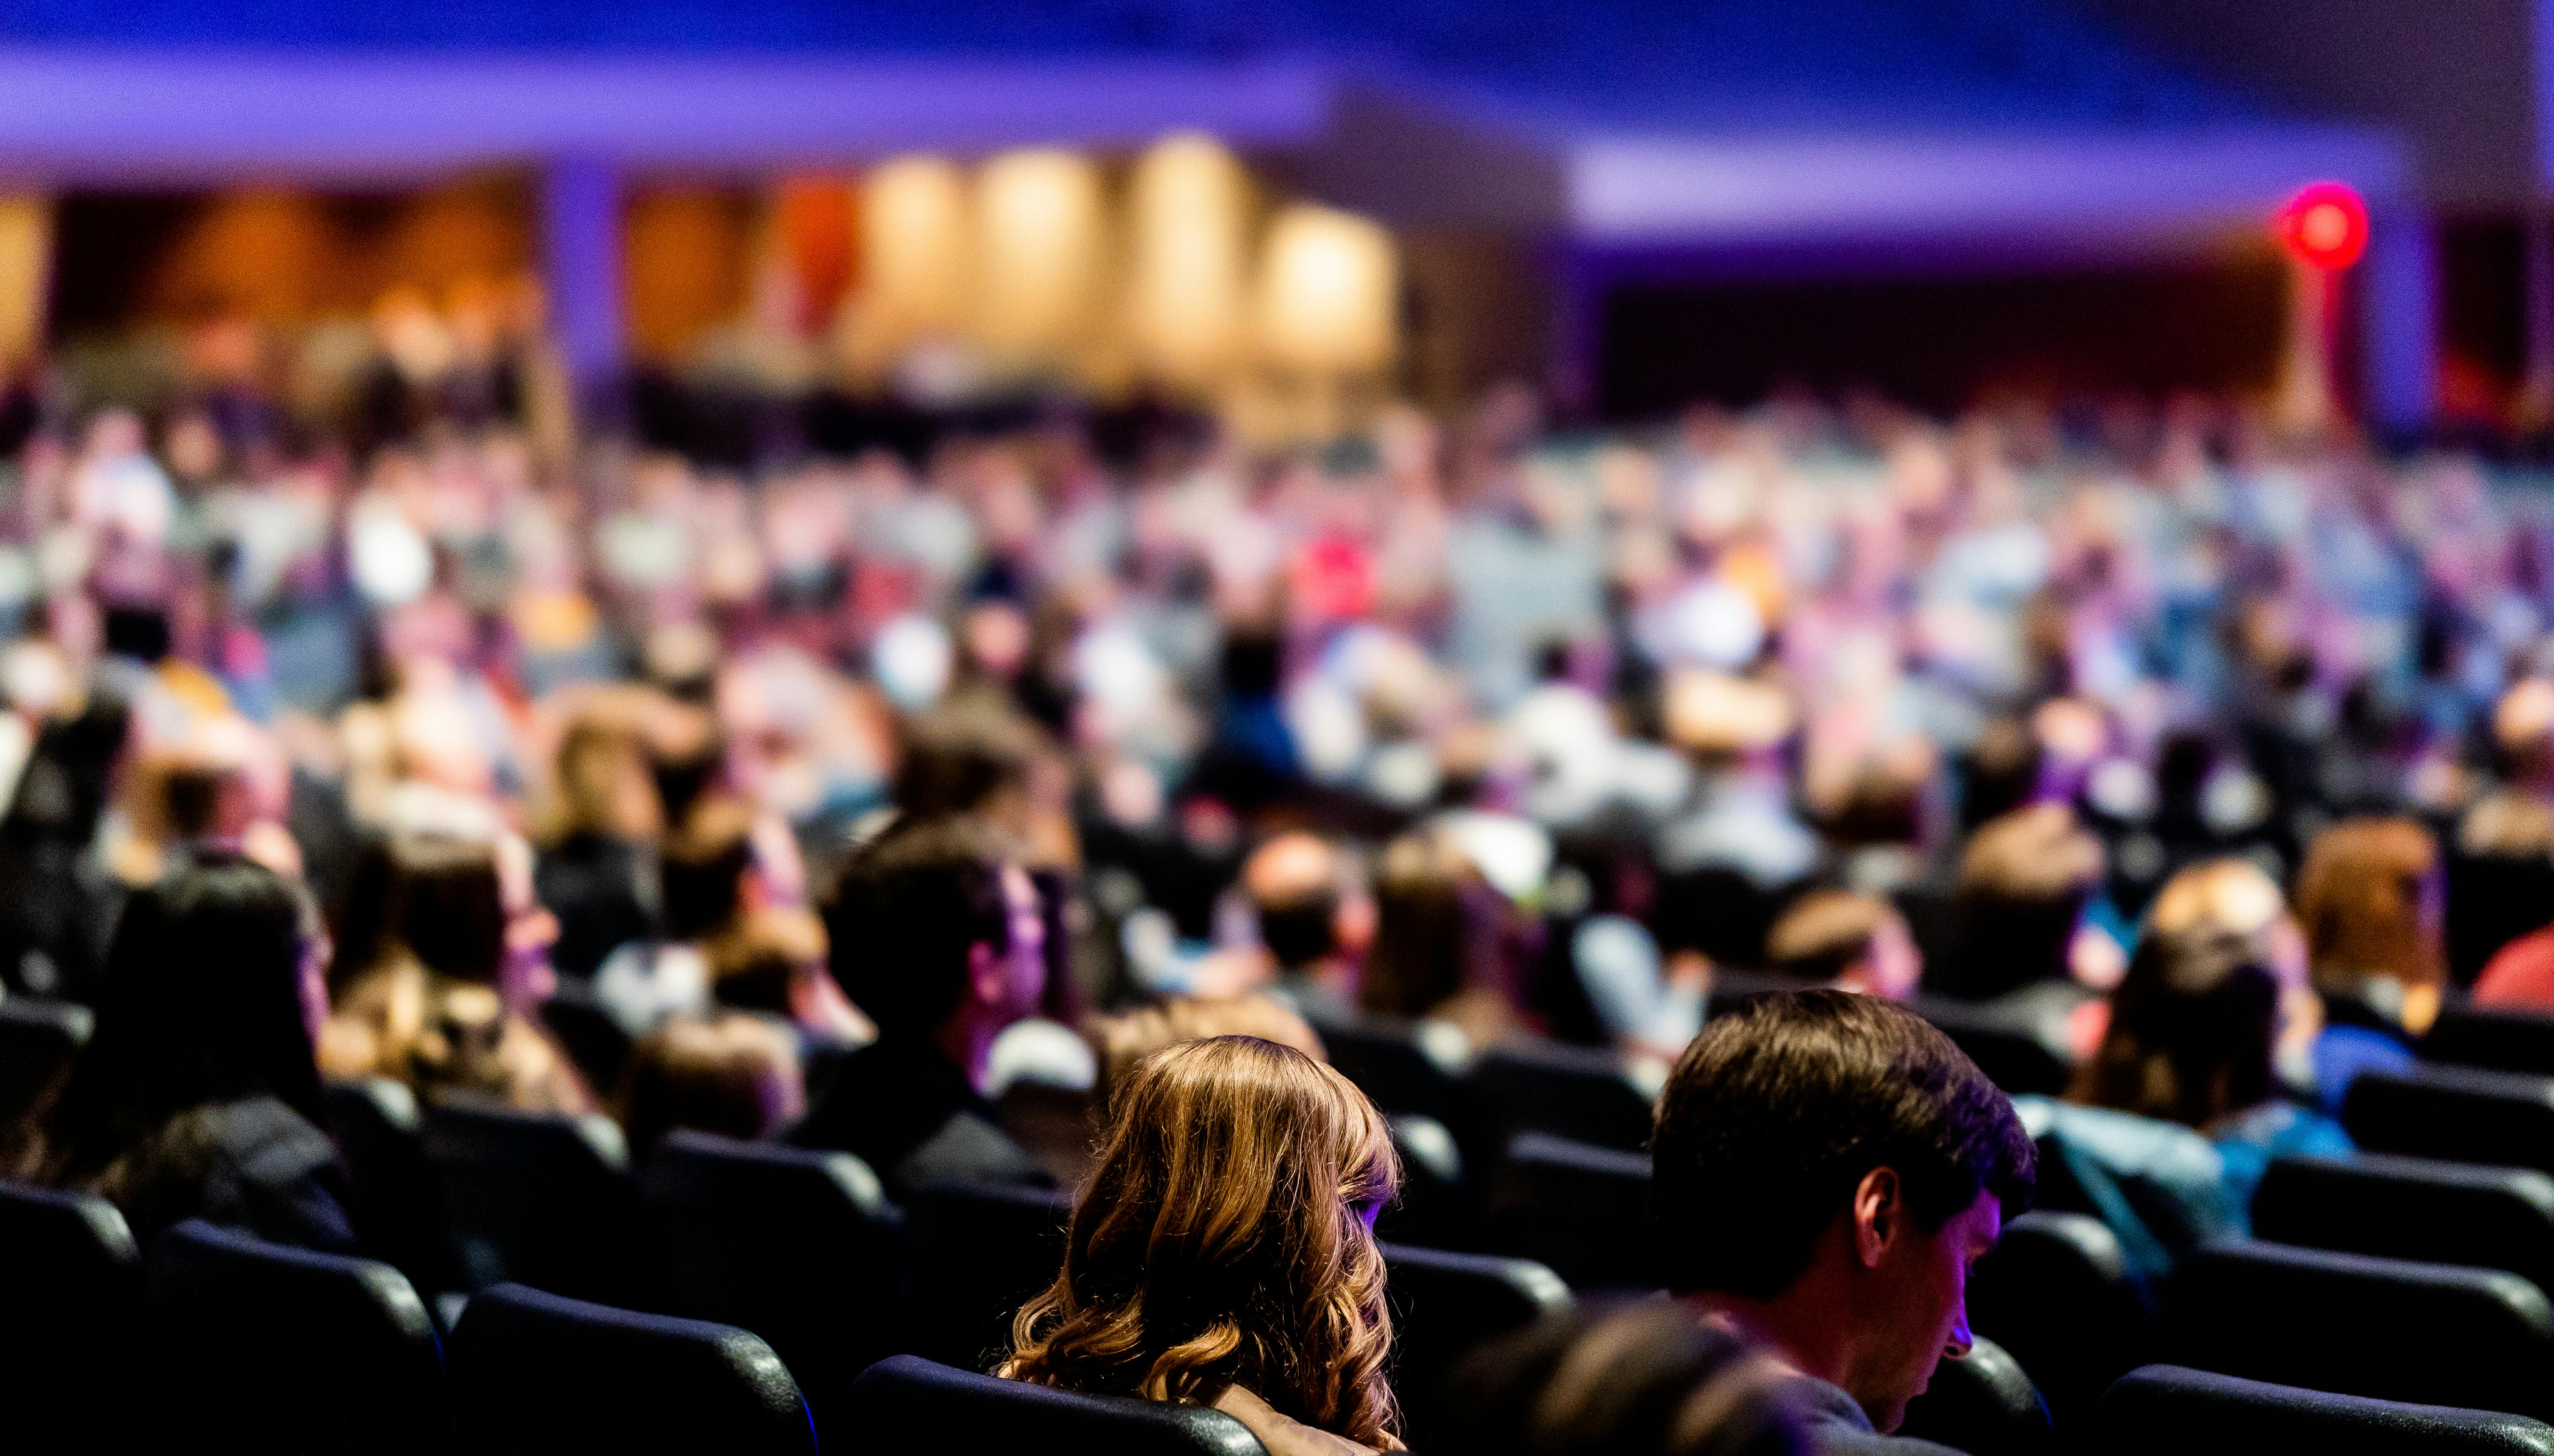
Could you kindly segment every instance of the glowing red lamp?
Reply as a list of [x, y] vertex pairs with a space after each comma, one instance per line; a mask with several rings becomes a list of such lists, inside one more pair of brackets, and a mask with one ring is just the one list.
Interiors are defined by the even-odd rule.
[[2273, 224], [2278, 237], [2293, 257], [2306, 266], [2326, 272], [2339, 272], [2355, 264], [2365, 252], [2370, 234], [2367, 207], [2355, 189], [2341, 182], [2321, 181], [2302, 186], [2280, 209]]

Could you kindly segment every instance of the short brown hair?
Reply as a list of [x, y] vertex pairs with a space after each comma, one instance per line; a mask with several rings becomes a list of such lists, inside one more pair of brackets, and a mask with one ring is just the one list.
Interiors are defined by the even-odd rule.
[[1260, 993], [1228, 997], [1174, 997], [1111, 1014], [1086, 1018], [1082, 1032], [1094, 1051], [1097, 1070], [1093, 1093], [1094, 1104], [1104, 1109], [1119, 1084], [1141, 1060], [1170, 1046], [1211, 1037], [1244, 1035], [1290, 1047], [1318, 1061], [1327, 1061], [1326, 1050], [1318, 1034], [1303, 1018], [1272, 997]]
[[1766, 950], [1768, 968], [1785, 976], [1820, 983], [1833, 982], [1857, 962], [1869, 956], [1873, 939], [1896, 911], [1885, 901], [1869, 895], [1840, 890], [1816, 890], [1802, 896], [1781, 915], [1768, 934]]
[[1980, 827], [1961, 857], [1957, 892], [1962, 952], [1943, 968], [1950, 983], [1939, 987], [1952, 994], [1984, 999], [2036, 981], [2064, 976], [2068, 947], [2081, 912], [2104, 872], [2104, 854], [2100, 841], [2080, 827], [2067, 806], [2045, 802], [2014, 810]]
[[2370, 976], [2389, 976], [2407, 985], [2426, 985], [2438, 979], [2439, 959], [2421, 916], [2422, 883], [2438, 864], [2437, 846], [2428, 832], [2410, 819], [2364, 818], [2346, 821], [2325, 831], [2310, 846], [2298, 876], [2294, 908], [2311, 952], [2314, 983], [2319, 991], [2349, 993]]
[[1671, 1288], [1770, 1299], [1791, 1287], [1807, 1268], [1817, 1241], [1867, 1173], [1885, 1166], [1897, 1172], [1917, 1225], [1932, 1230], [1989, 1191], [2011, 1216], [2027, 1206], [2036, 1176], [2033, 1149], [2009, 1100], [1945, 1035], [1913, 1013], [1876, 997], [1825, 988], [1756, 997], [1710, 1023], [1680, 1058], [1662, 1094], [1653, 1144], [1653, 1208]]
[[794, 1039], [778, 1025], [748, 1013], [724, 1013], [709, 1017], [676, 1016], [635, 1047], [614, 1106], [635, 1155], [642, 1157], [675, 1128], [688, 1128], [753, 1140], [772, 1134], [803, 1099], [802, 1074]]

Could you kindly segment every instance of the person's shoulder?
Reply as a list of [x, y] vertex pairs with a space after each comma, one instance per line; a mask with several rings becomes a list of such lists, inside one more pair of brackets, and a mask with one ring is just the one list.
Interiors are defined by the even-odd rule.
[[1963, 1456], [1954, 1449], [1920, 1438], [1878, 1434], [1865, 1411], [1849, 1393], [1829, 1382], [1800, 1373], [1779, 1383], [1778, 1396], [1798, 1418], [1813, 1456]]

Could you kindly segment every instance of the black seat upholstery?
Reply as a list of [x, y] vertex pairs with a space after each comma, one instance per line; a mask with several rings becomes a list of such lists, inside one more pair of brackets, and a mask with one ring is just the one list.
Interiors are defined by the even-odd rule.
[[2554, 1074], [2554, 1015], [2523, 1008], [2486, 1007], [2465, 1003], [2443, 1005], [2434, 1023], [2415, 1050], [2424, 1061], [2453, 1065], [2544, 1075]]
[[648, 1304], [656, 1293], [655, 1259], [619, 1128], [607, 1119], [518, 1112], [489, 1106], [441, 1104], [426, 1109], [423, 1142], [449, 1223], [456, 1273], [468, 1289], [513, 1281], [561, 1294], [627, 1304]]
[[33, 1137], [37, 1124], [54, 1102], [94, 1028], [94, 1016], [86, 1006], [12, 995], [0, 1001], [0, 1167], [16, 1166]]
[[2368, 1070], [2354, 1078], [2344, 1099], [2343, 1123], [2362, 1149], [2460, 1162], [2524, 1167], [2554, 1173], [2554, 1078], [2452, 1066], [2420, 1064], [2401, 1071]]
[[732, 1326], [641, 1313], [571, 1299], [508, 1283], [473, 1295], [450, 1340], [448, 1364], [460, 1450], [539, 1456], [575, 1451], [792, 1456], [817, 1449], [810, 1414], [785, 1366], [764, 1340]]
[[540, 1008], [543, 1023], [591, 1084], [608, 1092], [619, 1085], [633, 1049], [633, 1039], [600, 1000], [590, 982], [562, 978], [554, 994]]
[[1649, 1211], [1650, 1166], [1647, 1156], [1581, 1144], [1537, 1133], [1517, 1136], [1490, 1181], [1484, 1224], [1484, 1242], [1491, 1252], [1541, 1262], [1577, 1290], [1659, 1288], [1660, 1275]]
[[330, 1130], [348, 1174], [351, 1219], [366, 1252], [402, 1270], [420, 1292], [430, 1295], [454, 1286], [450, 1253], [441, 1216], [440, 1192], [425, 1157], [420, 1111], [408, 1086], [383, 1077], [331, 1083], [324, 1090]]
[[1909, 1006], [1948, 1036], [1998, 1086], [2011, 1094], [2062, 1094], [2071, 1079], [2072, 1069], [2063, 1053], [2049, 1045], [2042, 1025], [2045, 1008], [2033, 997], [2022, 1002], [1969, 1002], [1937, 996], [1918, 997]]
[[1388, 1244], [1384, 1250], [1394, 1330], [1393, 1387], [1402, 1403], [1405, 1440], [1422, 1444], [1433, 1425], [1442, 1389], [1454, 1366], [1474, 1348], [1571, 1304], [1570, 1290], [1549, 1268], [1527, 1260], [1455, 1253]]
[[687, 1130], [670, 1134], [645, 1171], [644, 1187], [666, 1244], [671, 1308], [683, 1314], [752, 1329], [778, 1350], [817, 1414], [820, 1432], [831, 1434], [852, 1381], [866, 1365], [889, 1352], [900, 1312], [898, 1215], [868, 1166], [851, 1154], [748, 1143]]
[[1545, 1043], [1502, 1046], [1485, 1054], [1468, 1069], [1460, 1084], [1463, 1105], [1459, 1128], [1480, 1152], [1476, 1161], [1489, 1161], [1519, 1133], [1542, 1133], [1589, 1145], [1631, 1151], [1647, 1147], [1653, 1118], [1652, 1101], [1629, 1080], [1612, 1052]]
[[2531, 1169], [2498, 1168], [2379, 1154], [2363, 1154], [2347, 1159], [2280, 1159], [2271, 1163], [2254, 1198], [2252, 1223], [2257, 1237], [2279, 1243], [2389, 1258], [2453, 1258], [2457, 1263], [2509, 1271], [2545, 1289], [2554, 1288], [2554, 1176]]
[[1451, 1130], [1434, 1118], [1415, 1114], [1393, 1114], [1386, 1117], [1392, 1141], [1401, 1162], [1402, 1182], [1396, 1199], [1383, 1210], [1375, 1229], [1380, 1237], [1425, 1247], [1469, 1248], [1476, 1240], [1477, 1206], [1460, 1149]]
[[2144, 1456], [2177, 1450], [2313, 1453], [2317, 1456], [2541, 1456], [2554, 1451], [2554, 1427], [2521, 1415], [2339, 1396], [2165, 1365], [2151, 1365], [2135, 1371], [2115, 1385], [2099, 1403], [2093, 1449], [2105, 1456]]
[[2164, 1349], [2172, 1362], [2247, 1378], [2364, 1397], [2538, 1414], [2554, 1407], [2554, 1390], [2543, 1377], [2554, 1364], [2554, 1308], [2533, 1285], [2509, 1273], [2235, 1241], [2201, 1250], [2182, 1261], [2166, 1289]]
[[1430, 1051], [1420, 1023], [1396, 1018], [1360, 1017], [1353, 1019], [1323, 1018], [1314, 1022], [1331, 1064], [1353, 1082], [1387, 1114], [1414, 1114], [1448, 1122], [1455, 1116], [1455, 1074]]
[[2061, 1427], [2088, 1416], [2103, 1391], [2116, 1379], [2148, 1358], [2155, 1332], [2149, 1294], [2132, 1276], [2118, 1238], [2099, 1220], [2083, 1214], [2033, 1211], [2017, 1217], [1972, 1274], [1967, 1296], [1972, 1329], [1994, 1340], [2030, 1373]]
[[1264, 1448], [1238, 1419], [1211, 1408], [1112, 1397], [1086, 1396], [980, 1375], [902, 1354], [872, 1366], [855, 1385], [854, 1409], [869, 1456], [943, 1456], [962, 1435], [964, 1450], [1036, 1452], [1044, 1456], [1265, 1456]]
[[1008, 1350], [1012, 1316], [1030, 1297], [1052, 1285], [1062, 1268], [1072, 1203], [1060, 1193], [1032, 1188], [942, 1183], [916, 1191], [905, 1211], [910, 1280], [905, 1351], [965, 1369], [988, 1369]]
[[1939, 1362], [1925, 1392], [1909, 1402], [1898, 1434], [1933, 1440], [1971, 1456], [2044, 1456], [2057, 1446], [2050, 1413], [2032, 1380], [2013, 1356], [1991, 1339], [1977, 1335], [1967, 1356]]
[[124, 1217], [113, 1205], [95, 1197], [0, 1183], [0, 1434], [10, 1448], [41, 1452], [112, 1450], [131, 1432], [128, 1423], [138, 1412], [120, 1393], [129, 1387], [141, 1302], [140, 1257]]
[[426, 1308], [406, 1279], [387, 1264], [273, 1245], [190, 1219], [156, 1238], [146, 1262], [148, 1319], [156, 1352], [151, 1408], [166, 1418], [173, 1443], [272, 1452], [322, 1452], [348, 1449], [350, 1432], [367, 1451], [424, 1453], [448, 1450], [452, 1432], [443, 1394], [440, 1350]]

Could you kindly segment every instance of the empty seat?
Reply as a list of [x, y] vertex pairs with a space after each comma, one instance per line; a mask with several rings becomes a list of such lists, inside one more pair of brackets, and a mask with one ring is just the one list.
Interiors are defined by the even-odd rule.
[[1661, 1283], [1649, 1211], [1650, 1164], [1646, 1156], [1531, 1133], [1516, 1137], [1490, 1180], [1484, 1219], [1484, 1241], [1491, 1252], [1541, 1262], [1576, 1289], [1652, 1288]]
[[671, 1134], [645, 1169], [644, 1186], [664, 1239], [673, 1311], [751, 1329], [778, 1350], [830, 1437], [853, 1377], [889, 1350], [900, 1308], [899, 1217], [871, 1169], [852, 1154], [754, 1144], [687, 1130]]
[[1035, 1188], [941, 1183], [918, 1190], [905, 1210], [910, 1282], [905, 1351], [967, 1369], [987, 1370], [1008, 1350], [1012, 1317], [1021, 1305], [1054, 1283], [1063, 1265], [1072, 1202], [1060, 1193]]
[[1265, 1456], [1264, 1448], [1238, 1419], [1213, 1408], [1113, 1397], [1084, 1396], [964, 1371], [902, 1354], [872, 1366], [856, 1384], [853, 1409], [863, 1431], [863, 1452], [872, 1456], [943, 1456], [957, 1439], [968, 1450], [1036, 1452], [1041, 1456]]
[[35, 1131], [67, 1079], [69, 1071], [93, 1030], [94, 1017], [88, 1008], [72, 1003], [10, 995], [0, 1001], [0, 1168], [16, 1167], [32, 1141]]
[[2165, 1365], [2150, 1365], [2129, 1374], [2104, 1397], [2097, 1411], [2092, 1449], [2104, 1456], [2149, 1456], [2153, 1452], [2195, 1449], [2259, 1452], [2311, 1452], [2318, 1456], [2540, 1456], [2554, 1449], [2554, 1427], [2521, 1415], [2334, 1395]]
[[2343, 1123], [2357, 1144], [2366, 1150], [2463, 1162], [2531, 1168], [2554, 1174], [2554, 1078], [2423, 1064], [2400, 1071], [2369, 1069], [2353, 1079], [2343, 1101]]
[[2554, 1308], [2532, 1284], [2505, 1272], [2309, 1250], [2235, 1240], [2185, 1258], [2166, 1288], [2164, 1349], [2171, 1362], [2251, 1379], [2373, 1398], [2541, 1414], [2554, 1404], [2544, 1373], [2554, 1362]]
[[1464, 1254], [1387, 1244], [1384, 1251], [1394, 1328], [1393, 1387], [1402, 1403], [1405, 1439], [1423, 1444], [1431, 1428], [1448, 1375], [1471, 1349], [1571, 1304], [1570, 1290], [1552, 1270], [1528, 1260]]
[[449, 1224], [456, 1273], [470, 1290], [510, 1281], [564, 1294], [627, 1304], [648, 1303], [656, 1291], [655, 1260], [619, 1127], [606, 1118], [527, 1113], [486, 1106], [446, 1103], [426, 1109], [423, 1141]]
[[1387, 1114], [1414, 1114], [1447, 1122], [1454, 1116], [1456, 1074], [1469, 1055], [1459, 1031], [1399, 1018], [1359, 1017], [1351, 1019], [1322, 1018], [1314, 1022], [1330, 1061]]
[[2499, 1168], [2379, 1154], [2362, 1154], [2346, 1159], [2282, 1159], [2271, 1163], [2254, 1198], [2252, 1218], [2255, 1236], [2277, 1243], [2392, 1258], [2445, 1260], [2516, 1273], [2543, 1289], [2554, 1289], [2554, 1176], [2531, 1169]]
[[438, 1186], [425, 1158], [420, 1109], [406, 1084], [384, 1078], [329, 1083], [324, 1094], [330, 1130], [348, 1174], [350, 1217], [365, 1252], [403, 1271], [419, 1292], [430, 1296], [454, 1285]]
[[590, 982], [562, 977], [554, 994], [540, 1008], [542, 1021], [570, 1059], [593, 1085], [608, 1092], [619, 1085], [633, 1049], [633, 1038], [603, 1004]]
[[2148, 1357], [2155, 1332], [2149, 1294], [2132, 1276], [2118, 1238], [2096, 1218], [2074, 1213], [2032, 1211], [2007, 1225], [1996, 1248], [1978, 1262], [1967, 1288], [1971, 1328], [1993, 1339], [2030, 1374], [2061, 1427], [2089, 1414], [2105, 1388]]
[[1546, 1043], [1501, 1046], [1483, 1055], [1462, 1077], [1461, 1131], [1474, 1146], [1478, 1161], [1488, 1162], [1519, 1133], [1542, 1133], [1599, 1147], [1630, 1151], [1646, 1148], [1653, 1121], [1652, 1099], [1634, 1084], [1611, 1052]]
[[439, 1452], [450, 1447], [451, 1428], [443, 1394], [440, 1351], [426, 1308], [406, 1279], [387, 1264], [273, 1245], [190, 1219], [155, 1238], [146, 1263], [148, 1320], [156, 1353], [150, 1407], [170, 1419], [169, 1438], [175, 1444], [277, 1452], [335, 1452], [356, 1445], [378, 1452]]
[[0, 1183], [0, 1435], [11, 1448], [41, 1452], [115, 1449], [137, 1411], [123, 1394], [131, 1389], [141, 1295], [138, 1251], [122, 1213], [98, 1197]]
[[472, 1297], [450, 1340], [448, 1364], [459, 1449], [503, 1455], [549, 1456], [571, 1451], [739, 1456], [812, 1452], [817, 1447], [808, 1410], [780, 1358], [760, 1338], [731, 1326], [635, 1312], [553, 1295], [515, 1285], [500, 1285]]
[[2055, 1449], [2056, 1439], [2049, 1411], [2033, 1382], [2012, 1355], [1991, 1339], [1977, 1335], [1967, 1356], [1939, 1362], [1925, 1391], [1908, 1404], [1899, 1434], [1932, 1440], [1971, 1456], [2044, 1456]]
[[2424, 1061], [2445, 1064], [2542, 1075], [2554, 1073], [2554, 1014], [2521, 1008], [2452, 1004], [2444, 1006], [2415, 1049]]

